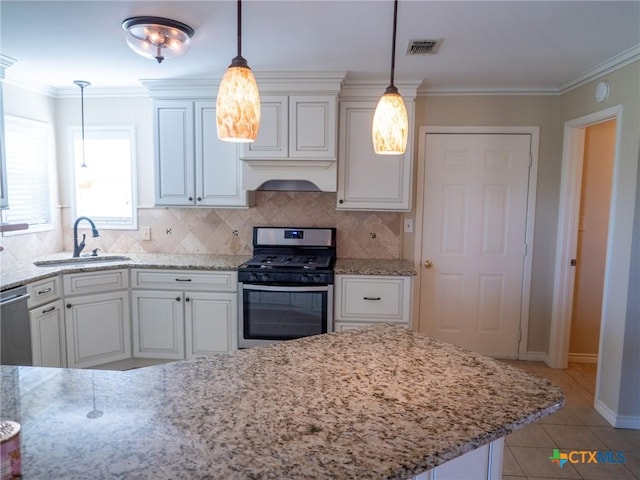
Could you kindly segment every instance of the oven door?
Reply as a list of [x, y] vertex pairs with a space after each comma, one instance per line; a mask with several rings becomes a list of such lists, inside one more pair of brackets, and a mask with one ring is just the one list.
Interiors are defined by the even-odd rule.
[[238, 348], [246, 348], [330, 332], [333, 327], [333, 285], [311, 286], [296, 286], [264, 285], [239, 283], [239, 291], [242, 296], [242, 305], [239, 312], [238, 339]]

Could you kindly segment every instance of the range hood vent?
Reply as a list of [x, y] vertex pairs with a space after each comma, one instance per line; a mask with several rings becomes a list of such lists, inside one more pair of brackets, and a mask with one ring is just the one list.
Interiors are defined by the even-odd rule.
[[315, 184], [307, 180], [268, 180], [258, 187], [257, 190], [264, 191], [322, 191]]
[[423, 39], [421, 40], [410, 40], [407, 48], [406, 55], [431, 55], [436, 53], [442, 43], [442, 39]]
[[306, 159], [302, 160], [284, 159], [274, 159], [256, 160], [242, 159], [242, 188], [247, 191], [260, 190], [316, 191], [331, 192], [337, 191], [337, 162], [333, 160]]

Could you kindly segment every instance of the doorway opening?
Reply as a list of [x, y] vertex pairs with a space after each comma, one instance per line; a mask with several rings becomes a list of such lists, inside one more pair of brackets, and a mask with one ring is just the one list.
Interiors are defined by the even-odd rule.
[[[620, 132], [619, 123], [621, 112], [621, 106], [616, 106], [565, 122], [560, 199], [554, 280], [554, 290], [548, 363], [551, 367], [567, 369], [569, 353], [571, 324], [574, 300], [575, 280], [575, 268], [572, 261], [576, 259], [580, 221], [580, 199], [582, 187], [586, 131], [588, 127], [609, 121], [615, 122], [615, 133], [613, 163], [615, 165]], [[607, 258], [610, 253], [611, 242], [607, 242], [603, 271], [607, 270]], [[602, 290], [604, 296], [609, 287], [606, 274], [603, 281]], [[607, 240], [611, 230], [611, 220], [608, 218], [606, 228]], [[600, 344], [599, 341], [597, 356], [599, 368]], [[599, 331], [601, 333], [604, 326], [600, 320]], [[601, 321], [602, 307], [598, 312]], [[596, 384], [600, 381], [597, 377]], [[612, 182], [608, 182], [611, 188]]]
[[614, 158], [615, 153], [616, 119], [611, 119], [585, 127], [581, 180], [580, 187], [580, 204], [579, 208], [574, 289], [569, 339], [568, 362], [586, 364], [597, 364], [600, 327], [604, 286], [604, 278]]

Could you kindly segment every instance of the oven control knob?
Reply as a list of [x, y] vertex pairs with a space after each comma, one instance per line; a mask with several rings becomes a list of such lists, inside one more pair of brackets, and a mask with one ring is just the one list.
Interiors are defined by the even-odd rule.
[[311, 281], [311, 279], [309, 275], [305, 274], [303, 274], [301, 278], [301, 279], [303, 282], [307, 282]]
[[249, 275], [249, 280], [252, 281], [256, 281], [257, 279], [257, 275], [253, 273]]
[[321, 280], [319, 275], [315, 275], [313, 278], [314, 282], [316, 283], [320, 283], [320, 279]]
[[261, 277], [262, 281], [266, 281], [265, 282], [269, 280], [269, 275], [267, 273], [263, 273]]

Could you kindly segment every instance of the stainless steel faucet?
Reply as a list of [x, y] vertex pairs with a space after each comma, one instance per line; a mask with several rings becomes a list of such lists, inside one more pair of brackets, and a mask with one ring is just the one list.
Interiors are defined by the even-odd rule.
[[[91, 226], [92, 230], [92, 235], [94, 238], [99, 237], [99, 233], [94, 223], [90, 218], [85, 216], [81, 216], [76, 219], [74, 225], [73, 229], [74, 241], [74, 247], [73, 256], [74, 258], [79, 257], [81, 253], [85, 246], [86, 233], [82, 235], [82, 240], [78, 245], [78, 225], [80, 221], [85, 220], [89, 222]], [[97, 254], [97, 249], [93, 252]]]

